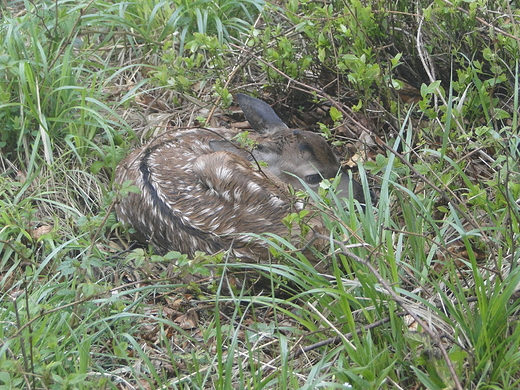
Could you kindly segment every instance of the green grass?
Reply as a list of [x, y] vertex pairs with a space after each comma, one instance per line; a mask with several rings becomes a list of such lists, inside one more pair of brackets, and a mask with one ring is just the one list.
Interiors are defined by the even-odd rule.
[[[328, 2], [286, 1], [280, 7], [261, 1], [92, 1], [1, 2], [0, 47], [0, 389], [119, 389], [124, 388], [239, 389], [517, 389], [520, 383], [518, 305], [520, 243], [520, 136], [518, 131], [520, 55], [519, 11], [508, 1], [392, 3], [384, 0]], [[315, 254], [327, 271], [319, 273], [305, 255], [283, 238], [266, 235], [276, 261], [271, 264], [241, 264], [224, 255], [197, 255], [194, 260], [175, 253], [162, 257], [145, 248], [127, 247], [127, 231], [118, 224], [112, 211], [115, 203], [129, 188], [111, 188], [115, 167], [128, 151], [171, 125], [219, 124], [237, 91], [266, 97], [289, 123], [324, 129], [329, 140], [349, 158], [353, 147], [364, 161], [356, 172], [365, 186], [377, 189], [378, 205], [344, 204], [324, 187], [321, 194], [310, 194], [330, 233], [320, 238], [328, 244], [323, 252]], [[242, 281], [244, 271], [248, 280], [264, 276], [254, 289]], [[364, 135], [363, 126], [378, 134]]]

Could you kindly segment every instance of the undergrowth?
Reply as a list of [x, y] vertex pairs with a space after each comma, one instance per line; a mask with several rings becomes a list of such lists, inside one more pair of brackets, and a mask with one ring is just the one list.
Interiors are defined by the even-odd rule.
[[[0, 292], [0, 388], [143, 389], [315, 388], [398, 389], [517, 389], [520, 381], [518, 318], [520, 188], [518, 115], [519, 105], [520, 11], [509, 1], [437, 1], [433, 2], [345, 1], [101, 1], [5, 1], [1, 3], [0, 46]], [[377, 193], [377, 205], [367, 198], [365, 208], [350, 199], [346, 204], [333, 193], [334, 183], [322, 182], [321, 194], [309, 194], [330, 232], [319, 239], [328, 243], [324, 251], [315, 253], [327, 272], [318, 272], [301, 252], [285, 239], [268, 235], [274, 264], [240, 264], [226, 254], [197, 254], [193, 260], [177, 252], [158, 257], [151, 249], [128, 246], [127, 230], [115, 220], [114, 203], [132, 188], [112, 188], [115, 167], [130, 149], [173, 126], [218, 125], [235, 119], [232, 103], [235, 92], [247, 92], [270, 102], [288, 124], [322, 131], [363, 184]], [[243, 273], [263, 276], [254, 291], [236, 281]]]

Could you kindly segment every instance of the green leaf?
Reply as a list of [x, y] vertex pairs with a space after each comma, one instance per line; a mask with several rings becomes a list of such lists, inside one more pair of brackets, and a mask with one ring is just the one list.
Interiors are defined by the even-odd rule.
[[342, 113], [335, 107], [333, 105], [330, 109], [329, 114], [334, 123], [339, 122], [343, 119], [343, 117]]
[[421, 89], [420, 89], [422, 97], [425, 98], [429, 95], [435, 92], [439, 87], [441, 82], [440, 80], [437, 80], [435, 81], [429, 85], [424, 84], [424, 82], [421, 86]]

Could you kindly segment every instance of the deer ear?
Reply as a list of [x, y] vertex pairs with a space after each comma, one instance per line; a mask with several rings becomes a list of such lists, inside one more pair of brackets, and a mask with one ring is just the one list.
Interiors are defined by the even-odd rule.
[[230, 152], [235, 154], [239, 154], [238, 153], [240, 149], [237, 147], [231, 142], [227, 140], [211, 140], [213, 141], [209, 141], [209, 145], [212, 150], [216, 152], [219, 151], [225, 151]]
[[268, 133], [272, 133], [278, 130], [288, 128], [281, 120], [270, 106], [266, 103], [260, 100], [244, 94], [239, 93], [235, 95], [236, 98], [246, 118], [252, 127], [256, 132], [264, 134]]
[[232, 153], [236, 155], [241, 156], [251, 161], [251, 156], [252, 154], [257, 161], [265, 161], [268, 165], [277, 163], [280, 157], [280, 152], [274, 149], [267, 144], [261, 144], [257, 145], [250, 153], [246, 149], [235, 146], [232, 142], [225, 140], [213, 140], [209, 142], [210, 148], [215, 152], [224, 151]]
[[258, 144], [252, 152], [253, 155], [257, 161], [262, 161], [267, 163], [269, 167], [273, 168], [279, 164], [280, 157], [280, 153], [275, 150], [267, 145], [263, 144]]

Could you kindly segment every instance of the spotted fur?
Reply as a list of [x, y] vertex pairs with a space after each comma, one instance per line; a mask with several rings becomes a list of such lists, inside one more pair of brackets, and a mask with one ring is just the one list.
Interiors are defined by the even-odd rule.
[[[305, 181], [310, 176], [318, 174], [325, 178], [333, 178], [340, 169], [339, 161], [323, 138], [312, 132], [288, 129], [267, 104], [246, 95], [238, 94], [237, 98], [246, 116], [255, 130], [251, 135], [256, 145], [251, 151], [235, 145], [231, 138], [238, 132], [224, 129], [205, 129], [201, 128], [168, 133], [132, 153], [120, 163], [116, 171], [116, 184], [131, 180], [140, 190], [140, 194], [133, 193], [123, 198], [116, 207], [118, 219], [136, 230], [138, 238], [153, 245], [160, 254], [173, 250], [192, 255], [197, 251], [211, 253], [231, 249], [239, 257], [256, 260], [268, 259], [268, 252], [265, 242], [253, 239], [247, 233], [261, 234], [268, 232], [287, 237], [288, 231], [282, 220], [288, 213], [300, 210], [303, 206], [289, 195], [288, 184], [301, 189], [301, 183], [293, 174]], [[361, 188], [357, 182], [350, 182], [344, 174], [339, 187], [347, 194], [351, 185], [354, 190], [353, 196], [362, 202], [364, 198]], [[260, 168], [255, 160], [262, 160], [268, 163], [267, 168]], [[300, 233], [296, 230], [291, 232], [294, 240]], [[314, 219], [313, 223], [319, 230], [320, 222]], [[311, 187], [320, 183], [312, 183]]]

